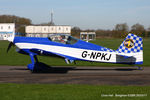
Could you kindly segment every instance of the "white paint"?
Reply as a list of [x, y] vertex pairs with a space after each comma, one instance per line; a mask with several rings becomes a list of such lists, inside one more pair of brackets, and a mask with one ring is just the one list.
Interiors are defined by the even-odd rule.
[[[82, 49], [77, 48], [65, 47], [60, 46], [44, 45], [40, 44], [26, 43], [17, 43], [15, 44], [18, 48], [23, 49], [38, 49], [46, 51], [55, 53], [64, 55], [77, 58], [79, 59], [91, 61], [104, 62], [109, 62], [116, 63], [116, 59], [117, 55], [132, 56], [136, 58], [136, 62], [144, 61], [143, 60], [143, 52], [133, 53], [127, 54], [129, 53], [124, 53], [110, 52], [98, 51], [94, 50]], [[111, 54], [111, 59], [109, 61], [101, 59], [91, 59], [89, 56], [85, 58], [82, 57], [82, 53], [85, 51], [87, 51], [89, 55], [90, 54], [93, 52], [98, 53], [105, 53], [106, 55], [106, 52], [108, 56], [109, 55]], [[122, 61], [124, 62], [132, 62], [130, 61]], [[121, 61], [123, 60], [119, 60]]]

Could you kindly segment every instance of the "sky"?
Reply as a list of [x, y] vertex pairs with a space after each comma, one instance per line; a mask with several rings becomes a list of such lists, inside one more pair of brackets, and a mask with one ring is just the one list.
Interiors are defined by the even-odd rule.
[[114, 29], [115, 25], [118, 24], [123, 23], [127, 23], [130, 28], [134, 24], [138, 23], [142, 24], [146, 28], [150, 27], [150, 0], [0, 0], [0, 15], [8, 14], [10, 15], [14, 15], [31, 19], [33, 24], [38, 24], [43, 23], [50, 22], [50, 14], [52, 9], [54, 12], [54, 23], [57, 25], [71, 25], [72, 27], [76, 26], [81, 28], [82, 29]]

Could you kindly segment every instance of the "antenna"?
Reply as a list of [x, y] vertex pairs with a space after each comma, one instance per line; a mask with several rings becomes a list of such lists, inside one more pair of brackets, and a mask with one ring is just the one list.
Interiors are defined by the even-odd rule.
[[51, 20], [50, 24], [53, 25], [54, 25], [53, 18], [53, 13], [54, 13], [52, 8], [51, 13]]

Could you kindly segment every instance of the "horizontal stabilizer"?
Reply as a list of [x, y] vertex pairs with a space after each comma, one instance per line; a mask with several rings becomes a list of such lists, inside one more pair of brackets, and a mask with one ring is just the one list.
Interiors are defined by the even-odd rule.
[[117, 56], [123, 57], [126, 58], [130, 58], [134, 56], [132, 56], [120, 55], [117, 54]]

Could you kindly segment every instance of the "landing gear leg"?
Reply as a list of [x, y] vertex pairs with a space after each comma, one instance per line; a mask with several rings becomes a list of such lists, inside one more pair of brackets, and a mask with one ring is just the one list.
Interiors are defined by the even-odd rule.
[[38, 56], [34, 55], [34, 58], [36, 62], [39, 62], [37, 57]]
[[36, 63], [38, 62], [37, 56], [31, 53], [30, 55], [29, 53], [31, 60], [32, 63], [31, 64], [27, 64], [29, 65], [27, 66], [29, 70], [33, 71]]

